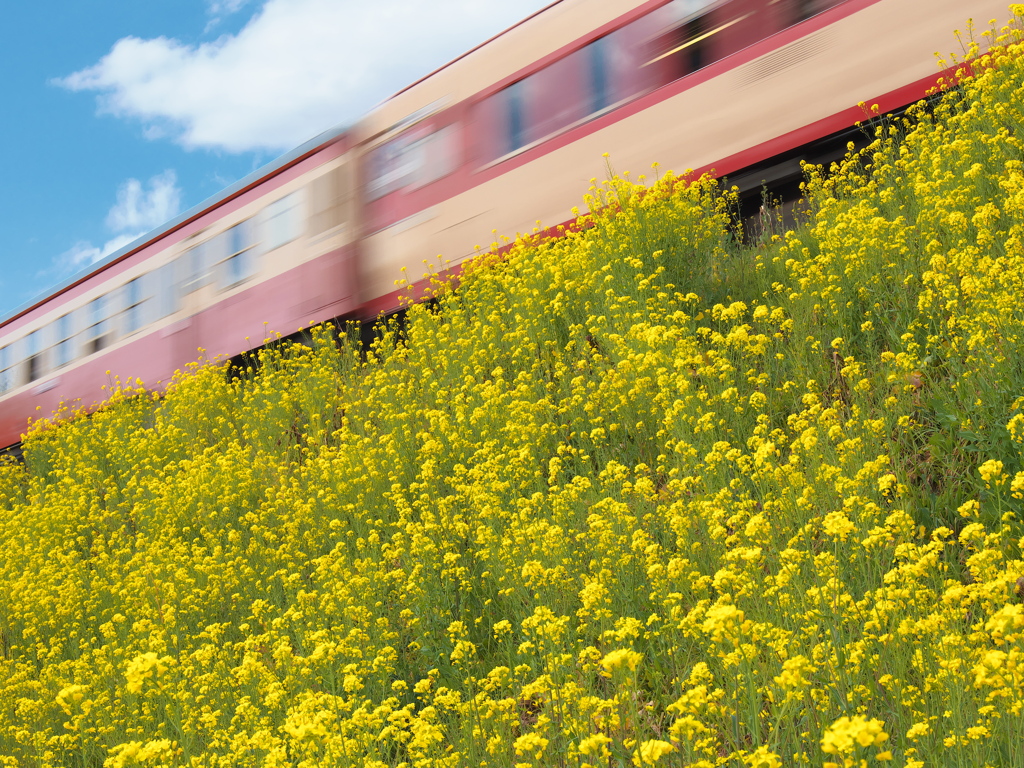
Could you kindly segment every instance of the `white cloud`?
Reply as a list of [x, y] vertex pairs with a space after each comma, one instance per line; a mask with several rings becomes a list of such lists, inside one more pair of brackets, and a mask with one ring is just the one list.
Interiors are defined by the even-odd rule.
[[59, 256], [58, 261], [60, 270], [65, 273], [75, 272], [99, 261], [140, 237], [144, 233], [121, 234], [105, 242], [102, 247], [97, 247], [86, 241], [80, 241]]
[[[169, 38], [121, 38], [99, 62], [56, 82], [71, 90], [97, 92], [101, 111], [142, 122], [146, 136], [170, 136], [186, 148], [207, 147], [235, 152], [288, 149], [333, 126], [354, 121], [378, 101], [544, 5], [548, 0], [435, 0], [426, 3], [403, 0], [266, 0], [240, 32], [194, 46]], [[211, 0], [210, 13], [238, 10], [245, 0]]]
[[205, 27], [204, 33], [208, 33], [212, 29], [218, 25], [225, 17], [235, 14], [250, 2], [250, 0], [208, 0], [207, 5], [207, 12], [210, 18]]
[[[108, 212], [105, 223], [108, 229], [114, 235], [99, 247], [88, 241], [80, 241], [59, 256], [52, 270], [57, 278], [72, 274], [103, 259], [174, 217], [180, 212], [181, 192], [176, 183], [176, 175], [171, 169], [150, 178], [145, 185], [132, 177], [118, 186], [117, 201]], [[45, 270], [36, 277], [47, 277]]]
[[208, 8], [208, 14], [213, 17], [220, 17], [233, 14], [237, 12], [251, 0], [210, 0], [207, 4]]
[[181, 191], [176, 185], [176, 175], [173, 170], [169, 170], [151, 178], [147, 184], [148, 190], [136, 179], [130, 178], [120, 186], [117, 195], [117, 202], [110, 210], [106, 219], [107, 227], [114, 232], [136, 231], [144, 232], [154, 228], [167, 221], [180, 211]]

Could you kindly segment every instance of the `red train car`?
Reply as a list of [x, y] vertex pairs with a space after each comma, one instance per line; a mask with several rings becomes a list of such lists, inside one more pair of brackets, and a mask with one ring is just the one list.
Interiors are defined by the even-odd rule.
[[592, 178], [605, 176], [603, 153], [609, 153], [616, 169], [640, 175], [656, 160], [664, 170], [713, 170], [759, 195], [762, 181], [779, 186], [801, 178], [799, 159], [830, 160], [841, 157], [854, 124], [864, 119], [861, 101], [891, 112], [923, 97], [939, 76], [935, 53], [955, 47], [953, 32], [974, 16], [982, 25], [1008, 14], [1004, 0], [646, 0], [562, 0], [394, 96], [356, 126], [368, 186], [364, 195], [364, 237], [360, 244], [360, 283], [384, 311], [396, 305], [391, 285], [402, 266], [419, 276], [423, 259], [443, 255], [453, 266], [493, 240], [492, 229], [508, 235], [565, 222]]
[[0, 320], [0, 447], [18, 442], [30, 416], [51, 413], [60, 402], [94, 403], [110, 376], [137, 378], [157, 387], [204, 348], [208, 356], [232, 356], [260, 345], [269, 332], [292, 333], [300, 326], [337, 317], [365, 320], [398, 308], [395, 279], [424, 273], [423, 260], [454, 268], [495, 237], [568, 221], [591, 179], [605, 174], [603, 153], [610, 153], [617, 168], [643, 174], [655, 160], [664, 168], [712, 170], [747, 189], [793, 186], [800, 178], [799, 159], [829, 160], [840, 155], [866, 101], [892, 111], [921, 98], [939, 77], [934, 53], [954, 47], [953, 31], [973, 16], [981, 25], [1007, 14], [1004, 0], [638, 0], [559, 0], [390, 98], [349, 130], [334, 132], [313, 141], [126, 248], [30, 305]]
[[102, 396], [102, 386], [116, 376], [123, 380], [138, 378], [156, 388], [170, 379], [176, 369], [197, 357], [200, 346], [211, 357], [233, 354], [260, 345], [270, 331], [293, 332], [299, 327], [349, 313], [356, 307], [354, 166], [351, 139], [341, 132], [321, 137], [150, 234], [0, 323], [0, 447], [19, 441], [30, 417], [52, 413], [61, 403], [92, 404]]

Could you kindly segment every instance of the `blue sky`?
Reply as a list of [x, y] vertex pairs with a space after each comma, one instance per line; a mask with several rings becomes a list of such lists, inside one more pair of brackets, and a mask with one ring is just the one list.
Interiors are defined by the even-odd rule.
[[68, 0], [40, 0], [5, 7], [6, 34], [0, 49], [0, 99], [5, 106], [0, 136], [0, 317], [100, 258], [326, 129], [350, 123], [388, 95], [549, 2], [544, 0], [160, 0], [79, 3]]

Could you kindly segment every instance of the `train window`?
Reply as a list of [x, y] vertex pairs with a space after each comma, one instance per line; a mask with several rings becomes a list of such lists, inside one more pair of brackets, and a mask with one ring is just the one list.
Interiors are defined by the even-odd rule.
[[70, 363], [73, 358], [72, 340], [74, 334], [73, 313], [68, 313], [58, 318], [53, 325], [54, 330], [53, 363], [54, 367], [60, 367]]
[[111, 340], [110, 326], [108, 315], [109, 301], [107, 296], [99, 296], [87, 305], [86, 309], [88, 326], [85, 335], [86, 354], [91, 354], [99, 351], [108, 346]]
[[366, 188], [366, 197], [371, 200], [379, 198], [403, 187], [414, 172], [417, 160], [415, 148], [407, 145], [404, 136], [386, 143], [372, 151], [368, 159], [368, 176]]
[[166, 264], [161, 267], [156, 271], [157, 301], [157, 319], [163, 319], [178, 311], [180, 304], [179, 284], [176, 273], [181, 256], [179, 259]]
[[273, 250], [297, 239], [301, 233], [301, 224], [300, 197], [299, 192], [294, 192], [268, 205], [263, 215], [263, 231], [264, 249]]
[[504, 97], [506, 114], [504, 123], [507, 131], [505, 137], [503, 149], [505, 153], [511, 152], [523, 146], [527, 143], [525, 124], [525, 91], [528, 85], [524, 80], [507, 87], [502, 93]]
[[725, 19], [715, 8], [722, 4], [703, 0], [674, 0], [651, 15], [651, 20], [657, 27], [654, 33], [648, 66], [657, 65], [659, 82], [670, 82], [702, 69], [722, 57], [724, 52], [716, 36], [742, 18]]
[[607, 37], [602, 37], [587, 46], [586, 53], [590, 76], [590, 99], [589, 110], [591, 114], [599, 112], [611, 105], [612, 101], [610, 89], [609, 74], [609, 55], [608, 51], [609, 41]]
[[490, 96], [479, 104], [476, 109], [478, 152], [480, 161], [486, 163], [514, 152], [529, 143], [526, 108], [533, 76], [515, 83]]
[[589, 46], [563, 57], [529, 77], [524, 83], [528, 97], [524, 112], [527, 126], [523, 139], [525, 143], [539, 141], [580, 122], [591, 113], [593, 85], [591, 81], [594, 73], [592, 54]]
[[652, 68], [644, 67], [650, 57], [646, 42], [651, 37], [654, 26], [650, 18], [644, 17], [638, 21], [614, 31], [590, 44], [587, 48], [590, 61], [589, 89], [591, 94], [591, 113], [596, 113], [643, 93], [659, 83], [654, 80]]
[[661, 83], [654, 68], [644, 67], [652, 57], [650, 43], [656, 31], [669, 25], [666, 19], [675, 18], [673, 14], [650, 15], [606, 35], [481, 101], [474, 110], [477, 159], [482, 163], [491, 162], [532, 144], [541, 141], [642, 93]]
[[226, 230], [218, 239], [224, 245], [221, 252], [226, 255], [220, 266], [220, 284], [222, 288], [228, 288], [238, 284], [252, 276], [255, 272], [253, 220], [249, 219]]
[[145, 285], [143, 277], [138, 277], [126, 283], [123, 287], [123, 307], [122, 328], [125, 335], [136, 332], [145, 324], [144, 307], [148, 297], [145, 291]]
[[420, 187], [440, 179], [454, 171], [458, 164], [457, 141], [457, 126], [453, 124], [439, 128], [428, 125], [420, 125], [407, 130], [397, 137], [374, 149], [369, 156], [366, 192], [368, 199], [373, 200], [403, 188]]
[[459, 163], [457, 146], [458, 134], [458, 127], [455, 123], [434, 131], [422, 141], [420, 148], [421, 163], [416, 178], [411, 181], [410, 186], [422, 186], [438, 180], [453, 172]]
[[205, 284], [210, 259], [207, 252], [210, 246], [208, 242], [200, 242], [188, 249], [182, 258], [186, 273], [181, 285], [181, 293], [187, 294], [197, 290]]
[[477, 109], [477, 121], [482, 124], [477, 134], [480, 143], [479, 154], [482, 162], [488, 162], [512, 153], [538, 138], [538, 127], [531, 124], [530, 117], [538, 115], [540, 110], [529, 106], [536, 101], [536, 90], [551, 91], [550, 82], [546, 82], [542, 71], [510, 85], [481, 102]]
[[842, 0], [772, 0], [771, 5], [778, 5], [781, 11], [782, 19], [782, 26], [788, 26], [799, 23], [838, 4]]
[[11, 378], [11, 361], [13, 356], [12, 345], [8, 345], [0, 348], [0, 394], [8, 391], [13, 385]]
[[43, 372], [43, 361], [41, 351], [41, 342], [42, 334], [40, 329], [32, 332], [25, 337], [25, 348], [26, 352], [25, 365], [25, 378], [28, 383], [36, 380], [42, 376]]

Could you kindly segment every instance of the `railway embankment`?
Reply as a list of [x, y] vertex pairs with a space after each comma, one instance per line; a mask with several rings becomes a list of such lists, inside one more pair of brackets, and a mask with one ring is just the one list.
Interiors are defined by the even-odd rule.
[[314, 329], [310, 345], [267, 348], [252, 373], [231, 378], [216, 364], [195, 364], [159, 399], [126, 384], [93, 416], [39, 425], [24, 442], [24, 463], [0, 465], [0, 758], [10, 766], [219, 766], [876, 765], [1010, 766], [1024, 764], [1024, 527], [1024, 57], [1011, 35], [934, 105], [912, 110], [907, 122], [874, 121], [878, 139], [827, 176], [810, 168], [801, 226], [738, 243], [728, 197], [712, 181], [614, 180], [592, 187], [588, 215], [562, 239], [515, 244], [501, 259], [482, 257], [457, 288], [438, 284], [436, 301], [411, 307], [405, 325], [387, 328], [368, 355], [345, 335]]

